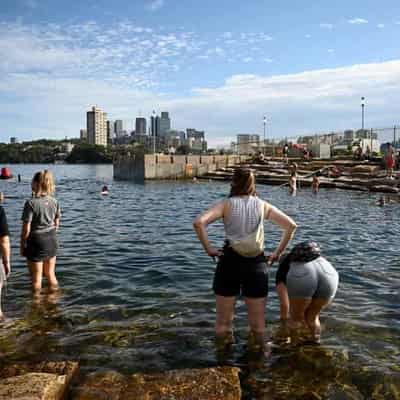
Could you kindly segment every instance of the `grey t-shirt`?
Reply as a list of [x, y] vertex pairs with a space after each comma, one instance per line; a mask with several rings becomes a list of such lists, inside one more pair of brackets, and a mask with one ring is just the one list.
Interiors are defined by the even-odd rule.
[[58, 201], [54, 198], [50, 196], [42, 196], [40, 197], [35, 197], [31, 199], [26, 201], [24, 207], [22, 215], [22, 222], [31, 222], [31, 232], [45, 232], [55, 228], [54, 222], [56, 218], [60, 218], [60, 207]]

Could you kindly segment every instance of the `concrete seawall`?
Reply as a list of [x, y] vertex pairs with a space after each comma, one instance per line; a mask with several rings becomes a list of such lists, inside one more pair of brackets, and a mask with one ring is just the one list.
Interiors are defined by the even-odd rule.
[[131, 156], [121, 157], [114, 161], [114, 179], [121, 180], [130, 180], [138, 182], [143, 182], [147, 180], [182, 179], [189, 179], [194, 177], [203, 175], [221, 168], [232, 166], [248, 160], [248, 156], [230, 155], [162, 155], [164, 154], [154, 155], [136, 154]]

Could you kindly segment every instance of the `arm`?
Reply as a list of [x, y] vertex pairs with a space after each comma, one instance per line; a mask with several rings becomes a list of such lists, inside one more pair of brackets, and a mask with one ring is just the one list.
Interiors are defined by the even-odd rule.
[[2, 255], [2, 259], [5, 270], [6, 277], [10, 274], [11, 270], [10, 261], [10, 255], [11, 251], [10, 250], [10, 240], [8, 235], [4, 235], [6, 236], [0, 236], [0, 250]]
[[297, 227], [297, 226], [293, 219], [288, 216], [275, 207], [265, 203], [265, 214], [267, 219], [280, 226], [283, 232], [281, 239], [278, 246], [274, 252], [270, 255], [267, 262], [271, 265], [274, 261], [279, 260], [280, 255], [284, 252], [289, 242], [292, 238]]
[[222, 252], [212, 247], [209, 242], [207, 232], [207, 226], [213, 222], [224, 217], [225, 202], [220, 202], [199, 216], [194, 220], [193, 225], [195, 231], [200, 241], [208, 255], [212, 257], [220, 256]]
[[21, 233], [20, 250], [20, 251], [21, 256], [24, 256], [26, 245], [27, 240], [30, 233], [31, 225], [31, 223], [29, 222], [23, 222]]
[[58, 217], [56, 217], [54, 221], [54, 225], [57, 232], [58, 231], [60, 223], [60, 218]]

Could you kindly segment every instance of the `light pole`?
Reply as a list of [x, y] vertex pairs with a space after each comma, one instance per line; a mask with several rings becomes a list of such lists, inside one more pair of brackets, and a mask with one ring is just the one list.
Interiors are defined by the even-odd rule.
[[156, 150], [156, 135], [155, 137], [156, 131], [156, 113], [154, 109], [152, 115], [153, 116], [152, 121], [152, 125], [153, 143], [153, 154], [155, 154]]
[[265, 115], [263, 118], [263, 129], [264, 127], [263, 134], [263, 154], [265, 157], [265, 150], [266, 142], [265, 144], [266, 136], [266, 127], [267, 119]]
[[361, 101], [362, 117], [362, 131], [364, 134], [364, 115], [365, 101], [365, 97], [361, 97]]

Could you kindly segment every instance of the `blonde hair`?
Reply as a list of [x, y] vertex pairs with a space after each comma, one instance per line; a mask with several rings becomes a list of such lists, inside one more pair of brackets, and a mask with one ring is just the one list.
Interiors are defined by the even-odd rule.
[[43, 170], [45, 171], [40, 171], [35, 174], [32, 180], [32, 193], [35, 197], [42, 195], [49, 195], [53, 194], [55, 190], [55, 186], [53, 176], [51, 172], [47, 170]]

